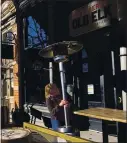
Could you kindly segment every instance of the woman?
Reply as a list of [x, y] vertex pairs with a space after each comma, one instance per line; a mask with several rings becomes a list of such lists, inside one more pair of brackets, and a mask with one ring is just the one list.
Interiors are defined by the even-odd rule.
[[71, 106], [70, 105], [70, 103], [68, 101], [64, 100], [62, 100], [62, 98], [60, 94], [60, 92], [56, 85], [54, 84], [48, 84], [47, 86], [46, 84], [45, 91], [46, 103], [51, 115], [51, 121], [52, 127], [55, 131], [56, 130], [61, 126], [65, 125], [64, 110], [64, 104], [67, 107]]

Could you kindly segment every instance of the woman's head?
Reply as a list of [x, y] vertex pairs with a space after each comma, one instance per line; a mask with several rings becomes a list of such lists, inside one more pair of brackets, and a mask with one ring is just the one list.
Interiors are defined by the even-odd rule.
[[57, 84], [49, 84], [45, 86], [45, 97], [47, 98], [49, 96], [55, 96], [60, 94], [60, 92], [57, 86], [55, 85]]

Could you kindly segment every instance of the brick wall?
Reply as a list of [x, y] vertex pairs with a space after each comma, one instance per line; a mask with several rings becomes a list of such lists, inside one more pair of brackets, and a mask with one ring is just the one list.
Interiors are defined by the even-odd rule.
[[[14, 86], [13, 92], [14, 96], [14, 100], [15, 108], [18, 107], [19, 107], [19, 90], [18, 75], [18, 59], [17, 61], [18, 57], [18, 52], [17, 47], [18, 49], [18, 43], [16, 39], [15, 42], [16, 43], [14, 47], [14, 59], [16, 62], [17, 63], [13, 66], [14, 78], [13, 76]], [[14, 24], [12, 28], [14, 34], [15, 33], [17, 36], [17, 24]]]
[[13, 92], [14, 90], [13, 94], [14, 92], [14, 101], [15, 105], [19, 106], [19, 86], [17, 72], [18, 74], [18, 64], [16, 64], [16, 66], [15, 64], [13, 68], [14, 72], [14, 87]]

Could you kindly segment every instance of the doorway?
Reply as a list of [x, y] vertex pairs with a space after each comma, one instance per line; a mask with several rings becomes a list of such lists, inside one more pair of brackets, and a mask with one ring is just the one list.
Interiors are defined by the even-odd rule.
[[[88, 33], [78, 37], [79, 40], [84, 44], [84, 48], [88, 56], [84, 58], [82, 55], [82, 66], [83, 77], [84, 91], [88, 98], [88, 108], [103, 107], [105, 106], [105, 101], [106, 101], [105, 97], [105, 93], [107, 95], [108, 92], [110, 94], [110, 96], [106, 97], [107, 99], [108, 97], [109, 103], [110, 101], [113, 107], [114, 105], [114, 99], [113, 92], [111, 96], [112, 91], [107, 91], [108, 90], [112, 88], [112, 79], [110, 79], [110, 78], [112, 74], [112, 70], [110, 50], [111, 46], [110, 45], [110, 32], [111, 28], [109, 27], [108, 27], [92, 32]], [[90, 124], [90, 129], [95, 130], [102, 131], [102, 125], [101, 120], [92, 119], [92, 118], [89, 120]], [[110, 85], [109, 84], [107, 88], [107, 81], [109, 78]], [[104, 76], [105, 74], [108, 79], [104, 80]], [[84, 65], [85, 67], [88, 70], [85, 70], [83, 69]], [[105, 92], [106, 90], [107, 94]], [[106, 82], [106, 86], [105, 84]]]

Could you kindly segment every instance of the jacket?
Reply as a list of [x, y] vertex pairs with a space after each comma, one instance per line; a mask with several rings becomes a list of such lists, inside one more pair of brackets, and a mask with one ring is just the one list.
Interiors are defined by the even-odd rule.
[[[55, 96], [50, 96], [46, 99], [46, 103], [48, 108], [51, 115], [52, 120], [53, 119], [56, 119], [60, 121], [65, 121], [64, 112], [64, 107], [59, 106], [59, 102], [60, 103], [62, 99], [60, 95], [56, 95], [58, 96], [53, 97]], [[70, 104], [68, 108], [68, 113], [71, 121], [71, 113], [72, 115], [71, 111], [71, 107], [70, 109], [71, 104], [69, 101]]]

